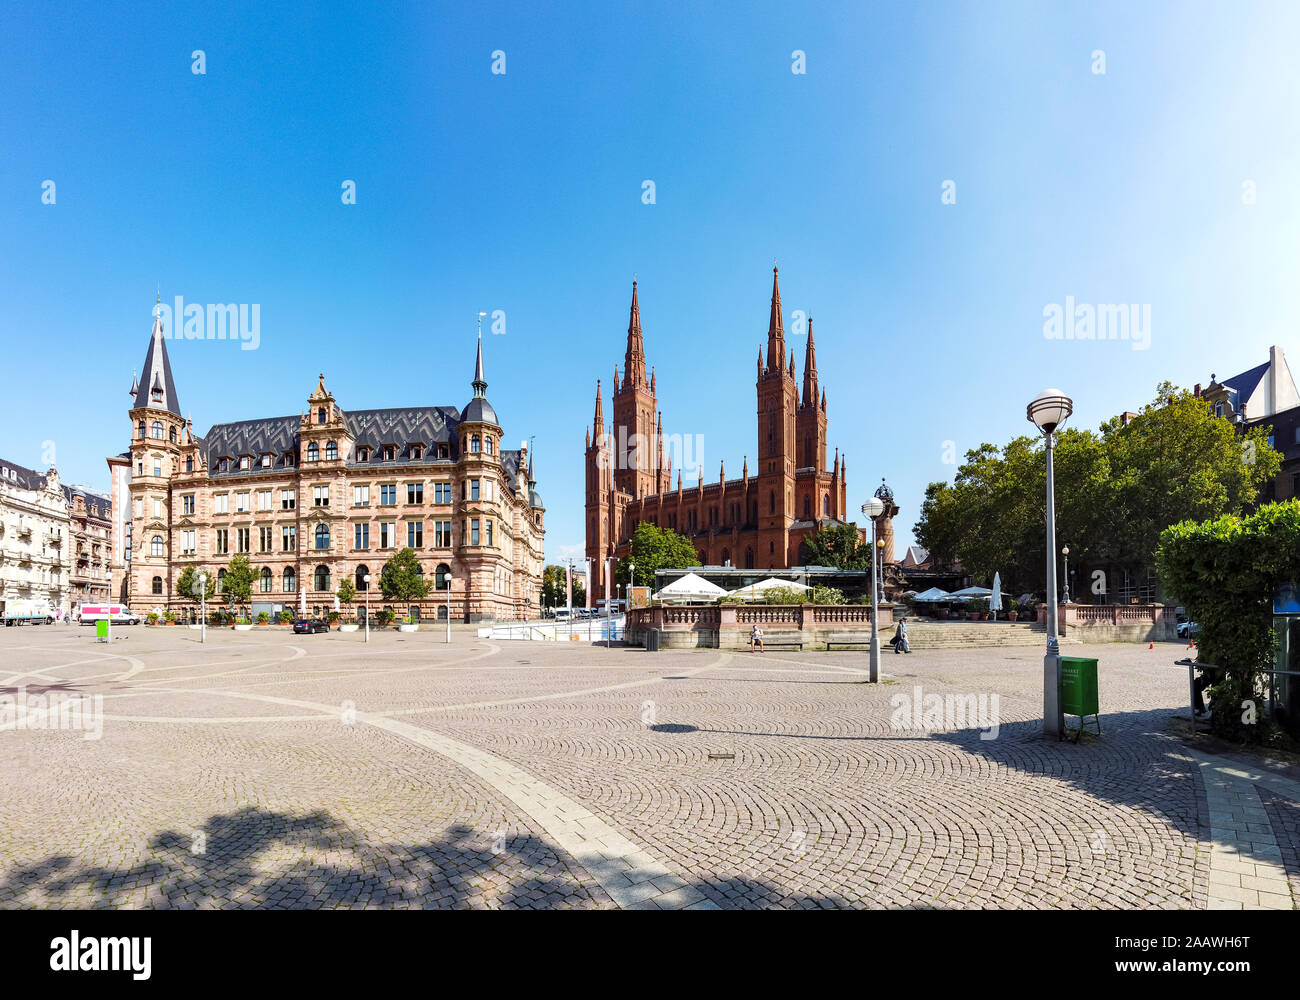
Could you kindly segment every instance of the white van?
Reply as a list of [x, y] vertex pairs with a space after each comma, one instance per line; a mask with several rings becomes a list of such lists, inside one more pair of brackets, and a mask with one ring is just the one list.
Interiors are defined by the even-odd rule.
[[76, 619], [79, 624], [90, 625], [102, 620], [110, 620], [114, 624], [123, 624], [138, 625], [141, 619], [126, 606], [121, 604], [87, 604], [80, 607]]

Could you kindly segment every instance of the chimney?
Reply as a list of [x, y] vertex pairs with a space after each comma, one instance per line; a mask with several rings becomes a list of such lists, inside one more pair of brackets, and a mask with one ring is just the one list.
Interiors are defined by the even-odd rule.
[[1197, 399], [1201, 396], [1202, 392], [1202, 387], [1200, 383], [1196, 383], [1194, 387], [1194, 395]]

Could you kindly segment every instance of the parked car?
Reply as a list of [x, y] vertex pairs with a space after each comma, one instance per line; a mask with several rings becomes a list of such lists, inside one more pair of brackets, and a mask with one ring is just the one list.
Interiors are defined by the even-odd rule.
[[307, 634], [327, 632], [330, 630], [329, 623], [322, 619], [316, 618], [312, 619], [298, 619], [293, 622], [293, 632], [296, 634]]
[[1199, 624], [1189, 621], [1179, 622], [1176, 628], [1176, 633], [1179, 638], [1193, 638], [1199, 634]]

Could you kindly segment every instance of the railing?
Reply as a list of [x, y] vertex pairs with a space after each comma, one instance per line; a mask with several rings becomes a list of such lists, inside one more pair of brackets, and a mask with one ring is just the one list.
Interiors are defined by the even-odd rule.
[[665, 624], [670, 625], [687, 625], [694, 626], [698, 625], [715, 626], [719, 623], [719, 611], [718, 607], [702, 606], [694, 606], [676, 607], [670, 606], [664, 608], [662, 617]]

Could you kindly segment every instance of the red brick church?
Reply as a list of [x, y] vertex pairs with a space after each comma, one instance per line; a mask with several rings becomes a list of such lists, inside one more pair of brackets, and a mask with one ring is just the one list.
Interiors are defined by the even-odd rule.
[[757, 365], [757, 461], [752, 473], [746, 455], [740, 477], [727, 480], [723, 463], [715, 481], [700, 484], [683, 490], [681, 468], [677, 470], [675, 489], [656, 398], [656, 376], [647, 368], [636, 283], [633, 289], [623, 373], [615, 366], [612, 401], [613, 425], [606, 426], [600, 385], [597, 381], [594, 419], [586, 443], [586, 556], [591, 559], [594, 596], [604, 594], [605, 559], [628, 557], [633, 530], [642, 521], [675, 530], [693, 540], [702, 565], [732, 565], [739, 568], [781, 568], [800, 564], [800, 544], [823, 525], [847, 522], [845, 463], [836, 451], [832, 464], [827, 459], [827, 396], [819, 384], [811, 319], [809, 323], [800, 394], [793, 349], [787, 360], [778, 271], [774, 268], [766, 356], [760, 346]]

